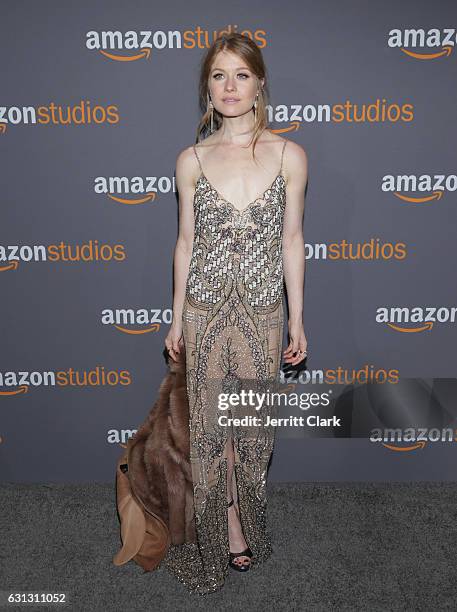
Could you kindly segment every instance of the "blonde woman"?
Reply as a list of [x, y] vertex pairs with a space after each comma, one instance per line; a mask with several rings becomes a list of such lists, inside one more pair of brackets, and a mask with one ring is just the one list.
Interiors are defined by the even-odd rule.
[[[196, 144], [183, 150], [177, 157], [176, 177], [179, 194], [179, 233], [174, 255], [173, 319], [165, 343], [171, 357], [176, 360], [184, 350], [190, 415], [189, 424], [193, 495], [192, 506], [188, 511], [195, 527], [195, 539], [170, 548], [165, 564], [192, 592], [207, 593], [222, 587], [229, 567], [242, 573], [266, 560], [273, 550], [266, 524], [266, 474], [274, 442], [274, 428], [261, 424], [261, 412], [252, 406], [245, 408], [244, 415], [260, 417], [246, 426], [235, 423], [236, 407], [221, 409], [220, 398], [250, 388], [266, 389], [278, 380], [282, 356], [285, 363], [295, 365], [306, 357], [307, 342], [303, 327], [304, 245], [302, 230], [305, 186], [307, 181], [307, 156], [302, 147], [267, 129], [266, 106], [267, 102], [266, 71], [261, 52], [255, 43], [247, 37], [234, 33], [217, 38], [201, 62], [200, 97], [205, 110], [198, 128]], [[289, 344], [282, 354], [283, 328], [283, 281], [287, 287]]]

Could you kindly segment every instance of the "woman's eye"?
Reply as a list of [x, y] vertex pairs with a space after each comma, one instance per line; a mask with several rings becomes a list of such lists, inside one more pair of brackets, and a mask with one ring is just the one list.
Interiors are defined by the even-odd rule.
[[[241, 77], [249, 78], [249, 75], [244, 73], [238, 73], [238, 76], [243, 76]], [[218, 79], [219, 76], [223, 76], [222, 73], [217, 73], [213, 75], [213, 78]]]

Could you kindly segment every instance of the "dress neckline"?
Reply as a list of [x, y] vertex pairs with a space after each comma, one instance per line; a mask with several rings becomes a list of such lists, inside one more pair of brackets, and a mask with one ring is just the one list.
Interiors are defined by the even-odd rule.
[[224, 197], [212, 184], [205, 175], [203, 171], [201, 171], [198, 181], [199, 181], [203, 178], [211, 188], [217, 195], [220, 200], [227, 204], [236, 212], [240, 214], [245, 212], [254, 204], [258, 201], [262, 199], [269, 190], [273, 187], [277, 180], [281, 177], [284, 179], [282, 171], [280, 171], [266, 189], [265, 189], [253, 200], [241, 209], [236, 207], [232, 202]]

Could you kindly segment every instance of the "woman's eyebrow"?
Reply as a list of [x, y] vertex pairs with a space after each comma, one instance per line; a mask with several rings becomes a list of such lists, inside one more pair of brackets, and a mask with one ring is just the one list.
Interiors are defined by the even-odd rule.
[[[236, 70], [249, 70], [249, 68], [247, 67], [241, 66], [243, 67], [238, 67], [234, 69]], [[220, 68], [213, 68], [212, 71], [219, 70], [225, 72], [225, 70]]]

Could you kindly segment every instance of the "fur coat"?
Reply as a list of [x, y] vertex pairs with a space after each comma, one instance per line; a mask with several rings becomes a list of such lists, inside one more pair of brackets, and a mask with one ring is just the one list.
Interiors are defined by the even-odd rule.
[[117, 505], [121, 527], [122, 548], [113, 559], [114, 565], [121, 565], [132, 559], [148, 571], [155, 569], [166, 554], [169, 545], [195, 541], [192, 478], [189, 456], [189, 410], [186, 385], [185, 352], [182, 348], [178, 362], [173, 361], [165, 348], [164, 354], [168, 365], [168, 371], [160, 385], [157, 399], [144, 422], [133, 436], [128, 441], [126, 450], [119, 459], [116, 475]]

